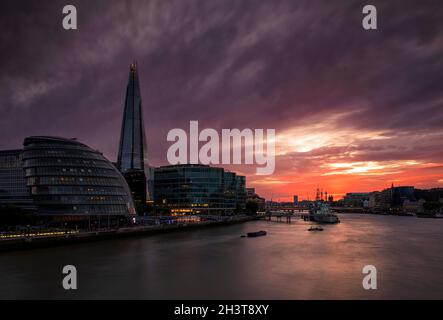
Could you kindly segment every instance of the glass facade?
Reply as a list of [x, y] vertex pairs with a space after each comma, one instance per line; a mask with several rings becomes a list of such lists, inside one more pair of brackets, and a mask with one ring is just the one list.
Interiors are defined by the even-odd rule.
[[150, 199], [149, 186], [149, 166], [145, 162], [147, 159], [147, 154], [146, 140], [143, 119], [142, 104], [136, 63], [132, 63], [130, 67], [129, 77], [126, 92], [124, 111], [121, 132], [118, 156], [117, 162], [117, 166], [127, 180], [135, 200], [138, 204], [143, 205], [146, 203], [146, 198]]
[[4, 151], [0, 151], [0, 205], [8, 205], [17, 207], [28, 210], [36, 210], [29, 192], [26, 183], [23, 170], [22, 159], [22, 150], [6, 150]]
[[130, 65], [130, 70], [126, 93], [123, 119], [120, 140], [120, 144], [117, 164], [120, 170], [123, 172], [130, 170], [144, 170], [145, 168], [144, 163], [146, 147], [146, 141], [143, 122], [142, 105], [136, 63]]
[[156, 207], [172, 213], [183, 214], [233, 214], [237, 208], [244, 208], [246, 199], [245, 182], [245, 177], [237, 175], [231, 172], [225, 172], [223, 168], [217, 168], [204, 165], [177, 165], [173, 166], [164, 166], [155, 169], [154, 190], [154, 200]]
[[123, 175], [127, 182], [131, 191], [134, 200], [136, 204], [138, 210], [141, 215], [144, 209], [143, 206], [146, 202], [146, 190], [147, 186], [145, 174], [143, 170], [130, 170], [132, 171], [127, 171], [123, 173]]
[[245, 209], [246, 205], [247, 196], [246, 187], [246, 177], [244, 176], [236, 175], [236, 202], [240, 209]]
[[24, 140], [23, 163], [23, 170], [27, 186], [40, 215], [49, 216], [78, 216], [76, 217], [95, 215], [118, 216], [129, 216], [135, 214], [135, 208], [129, 187], [120, 172], [99, 152], [85, 145], [74, 140], [51, 137], [29, 137]]

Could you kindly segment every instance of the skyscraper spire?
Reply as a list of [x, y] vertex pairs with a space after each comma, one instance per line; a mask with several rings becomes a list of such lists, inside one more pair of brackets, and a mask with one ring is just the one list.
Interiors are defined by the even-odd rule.
[[143, 213], [146, 205], [146, 200], [150, 198], [149, 185], [149, 166], [147, 162], [147, 156], [146, 139], [143, 118], [142, 105], [138, 75], [137, 62], [130, 63], [129, 77], [127, 86], [119, 147], [117, 163], [117, 166], [125, 177], [130, 188], [137, 206], [139, 214]]
[[130, 66], [129, 77], [127, 86], [123, 118], [121, 131], [120, 142], [117, 165], [122, 172], [133, 170], [145, 170], [146, 152], [146, 139], [143, 121], [142, 104], [138, 77], [137, 66], [136, 62], [133, 62]]

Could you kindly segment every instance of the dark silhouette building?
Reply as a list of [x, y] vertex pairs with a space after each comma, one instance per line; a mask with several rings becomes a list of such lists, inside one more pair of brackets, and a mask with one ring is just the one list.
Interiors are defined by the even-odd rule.
[[124, 176], [131, 190], [139, 214], [143, 214], [147, 199], [151, 199], [150, 192], [150, 176], [146, 153], [147, 153], [146, 140], [143, 119], [142, 105], [138, 75], [137, 66], [135, 62], [130, 65], [129, 77], [126, 92], [125, 103], [122, 123], [120, 140], [117, 163], [117, 166]]
[[19, 149], [20, 150], [8, 150], [0, 151], [0, 206], [10, 206], [22, 209], [34, 211], [35, 207], [27, 187], [23, 169], [22, 156], [23, 150]]
[[394, 207], [400, 207], [402, 206], [404, 201], [407, 200], [412, 201], [416, 201], [414, 194], [414, 187], [412, 186], [401, 186], [397, 187], [392, 187], [392, 201], [391, 205]]

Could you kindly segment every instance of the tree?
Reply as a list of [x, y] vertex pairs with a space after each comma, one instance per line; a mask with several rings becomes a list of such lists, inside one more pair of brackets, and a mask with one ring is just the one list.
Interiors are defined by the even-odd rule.
[[36, 216], [32, 213], [24, 210], [18, 207], [10, 205], [0, 206], [0, 227], [4, 228], [5, 227], [20, 225], [34, 225], [37, 221]]
[[259, 208], [259, 206], [257, 202], [255, 201], [248, 201], [246, 204], [246, 213], [249, 215], [256, 215]]
[[435, 212], [439, 210], [442, 206], [442, 203], [434, 201], [428, 201], [423, 204], [423, 208], [427, 211], [430, 211]]
[[234, 213], [236, 214], [240, 214], [242, 211], [241, 207], [239, 203], [236, 203], [236, 208], [234, 209]]

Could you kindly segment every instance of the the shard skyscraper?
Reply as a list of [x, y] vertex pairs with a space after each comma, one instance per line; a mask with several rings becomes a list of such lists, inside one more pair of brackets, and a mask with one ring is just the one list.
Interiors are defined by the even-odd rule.
[[129, 78], [126, 91], [124, 111], [121, 132], [118, 156], [117, 165], [125, 177], [130, 187], [140, 215], [146, 206], [146, 201], [150, 199], [150, 169], [147, 160], [147, 154], [146, 139], [144, 127], [141, 96], [138, 77], [137, 64], [133, 62], [130, 66]]

